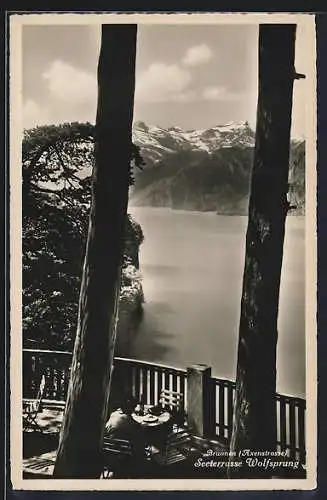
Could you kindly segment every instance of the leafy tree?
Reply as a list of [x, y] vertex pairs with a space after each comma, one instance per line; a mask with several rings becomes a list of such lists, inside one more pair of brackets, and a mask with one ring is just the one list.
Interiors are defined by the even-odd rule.
[[[88, 123], [66, 123], [58, 126], [44, 126], [25, 131], [22, 146], [23, 184], [23, 329], [25, 346], [32, 346], [36, 343], [38, 347], [72, 349], [75, 335], [78, 310], [78, 299], [88, 225], [88, 220], [91, 197], [91, 176], [94, 159], [94, 126]], [[134, 271], [135, 279], [132, 283], [129, 277], [125, 276], [125, 269], [138, 266], [138, 248], [143, 240], [142, 228], [128, 215], [125, 239], [124, 268], [122, 279], [121, 307], [124, 308], [124, 302], [141, 295], [141, 287], [136, 269]], [[134, 146], [129, 182], [133, 183], [133, 165], [140, 167], [143, 162], [138, 148]]]

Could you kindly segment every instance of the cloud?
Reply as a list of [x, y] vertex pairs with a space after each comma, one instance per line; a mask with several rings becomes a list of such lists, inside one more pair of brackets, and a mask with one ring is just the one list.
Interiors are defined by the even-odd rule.
[[47, 81], [48, 88], [53, 97], [64, 102], [70, 103], [70, 105], [79, 104], [85, 102], [96, 102], [97, 88], [97, 81], [95, 75], [82, 70], [78, 69], [71, 65], [60, 60], [55, 60], [50, 65], [46, 71], [42, 75], [43, 79]]
[[228, 91], [226, 87], [222, 87], [210, 86], [211, 87], [206, 87], [202, 92], [202, 99], [209, 101], [235, 101], [243, 99], [245, 97], [244, 94], [239, 93], [235, 93]]
[[70, 64], [66, 63], [61, 60], [53, 60], [41, 75], [47, 89], [47, 96], [38, 98], [28, 99], [23, 105], [22, 115], [23, 121], [23, 127], [28, 129], [39, 125], [50, 124], [55, 124], [74, 121], [88, 121], [93, 122], [96, 108], [97, 94], [97, 80], [95, 75], [77, 68]]
[[23, 116], [23, 127], [29, 129], [27, 128], [31, 128], [48, 123], [48, 119], [47, 112], [32, 99], [29, 99], [24, 103], [22, 112]]
[[189, 90], [179, 94], [176, 94], [172, 100], [175, 102], [185, 103], [194, 101], [198, 99], [198, 96], [196, 91], [194, 90]]
[[160, 62], [152, 64], [142, 73], [136, 78], [136, 83], [135, 98], [140, 101], [147, 102], [157, 102], [178, 101], [182, 101], [189, 92], [188, 87], [191, 81], [191, 76], [189, 72], [182, 68], [177, 64], [168, 64]]
[[208, 87], [203, 90], [202, 96], [204, 100], [221, 100], [225, 92], [225, 88], [219, 87]]
[[213, 58], [213, 52], [206, 44], [201, 44], [196, 46], [189, 48], [182, 60], [183, 64], [187, 66], [195, 66], [200, 65], [207, 62]]

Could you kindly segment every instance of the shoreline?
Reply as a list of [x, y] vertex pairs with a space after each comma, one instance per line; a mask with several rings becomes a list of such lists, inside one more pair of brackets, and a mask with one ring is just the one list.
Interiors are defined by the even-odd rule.
[[[191, 214], [193, 213], [199, 215], [214, 215], [230, 217], [236, 216], [237, 217], [242, 217], [247, 218], [249, 213], [238, 213], [222, 212], [224, 211], [219, 212], [212, 210], [198, 210], [190, 208], [191, 209], [185, 208], [176, 208], [169, 206], [139, 205], [133, 205], [132, 203], [128, 205], [128, 210], [132, 212], [136, 210], [148, 209], [160, 211], [170, 211], [174, 213], [181, 214]], [[289, 212], [286, 217], [294, 217], [301, 218], [305, 219], [306, 215], [305, 213], [299, 213], [301, 214]]]

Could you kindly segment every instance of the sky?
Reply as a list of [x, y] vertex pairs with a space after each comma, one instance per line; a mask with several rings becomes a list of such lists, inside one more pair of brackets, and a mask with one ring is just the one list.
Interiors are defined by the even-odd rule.
[[[257, 96], [258, 60], [258, 25], [142, 25], [138, 26], [137, 45], [136, 78], [134, 121], [141, 120], [146, 123], [163, 127], [178, 126], [187, 129], [202, 129], [234, 121], [248, 121], [255, 128]], [[100, 43], [100, 27], [96, 25], [24, 25], [22, 33], [22, 80], [23, 102], [23, 127], [29, 128], [37, 125], [77, 121], [94, 123], [96, 114], [96, 96], [97, 90], [96, 73]], [[305, 80], [299, 80], [294, 83], [292, 129], [292, 137], [303, 137], [305, 118]], [[305, 33], [298, 27], [296, 46], [296, 71], [305, 72], [306, 62], [304, 57]]]

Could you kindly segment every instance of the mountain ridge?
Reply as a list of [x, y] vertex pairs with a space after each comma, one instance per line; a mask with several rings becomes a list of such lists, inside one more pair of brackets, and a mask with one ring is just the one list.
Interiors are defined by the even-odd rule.
[[183, 129], [180, 127], [173, 126], [166, 128], [152, 125], [148, 125], [141, 121], [136, 121], [133, 127], [133, 140], [141, 149], [145, 160], [158, 161], [163, 155], [182, 150], [205, 151], [209, 153], [221, 147], [230, 147], [236, 143], [242, 146], [254, 146], [254, 141], [255, 135], [248, 122], [232, 122], [222, 125], [216, 125], [207, 129]]
[[[223, 214], [236, 215], [245, 215], [247, 211], [255, 138], [255, 134], [247, 122], [230, 122], [224, 125], [217, 125], [209, 129], [185, 130], [180, 127], [172, 127], [166, 128], [148, 125], [143, 122], [135, 122], [133, 129], [133, 142], [138, 145], [145, 162], [144, 169], [135, 176], [135, 184], [131, 192], [131, 204], [142, 206], [166, 206], [178, 209], [213, 211]], [[304, 214], [305, 174], [305, 142], [300, 140], [292, 140], [290, 158], [290, 202], [297, 207], [291, 212], [295, 214]]]

